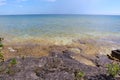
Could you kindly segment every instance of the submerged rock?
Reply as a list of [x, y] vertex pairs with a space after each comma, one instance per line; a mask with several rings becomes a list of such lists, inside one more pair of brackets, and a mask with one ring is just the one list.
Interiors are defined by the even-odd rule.
[[81, 49], [77, 48], [70, 48], [70, 51], [76, 53], [81, 53]]
[[8, 50], [11, 52], [16, 52], [18, 51], [12, 48], [13, 47], [8, 47]]

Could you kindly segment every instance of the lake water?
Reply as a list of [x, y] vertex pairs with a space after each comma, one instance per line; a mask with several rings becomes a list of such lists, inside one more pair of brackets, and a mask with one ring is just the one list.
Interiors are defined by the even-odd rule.
[[47, 15], [49, 14], [44, 15], [40, 14], [42, 15], [1, 15], [0, 18], [0, 36], [10, 40], [19, 39], [24, 39], [41, 38], [55, 38], [57, 37], [59, 39], [63, 38], [64, 41], [64, 38], [69, 37], [73, 39], [76, 38], [74, 39], [78, 38], [78, 39], [87, 37], [90, 38], [94, 38], [98, 39], [98, 38], [102, 40], [106, 40], [115, 42], [120, 43], [120, 16], [106, 15]]

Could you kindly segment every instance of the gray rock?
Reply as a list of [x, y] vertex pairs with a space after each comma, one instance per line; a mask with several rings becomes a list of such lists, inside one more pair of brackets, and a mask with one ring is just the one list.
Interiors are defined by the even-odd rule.
[[[67, 51], [62, 52], [64, 53], [59, 53], [55, 52], [51, 53], [48, 57], [35, 58], [31, 57], [23, 58], [16, 58], [17, 62], [18, 63], [13, 66], [9, 66], [11, 59], [7, 61], [6, 61], [0, 66], [5, 68], [0, 72], [0, 80], [75, 80], [76, 78], [75, 74], [77, 73], [75, 72], [83, 72], [85, 73], [85, 77], [82, 77], [86, 80], [99, 80], [99, 76], [97, 76], [95, 75], [105, 74], [106, 72], [105, 68], [103, 67], [100, 68], [96, 66], [96, 67], [86, 65], [75, 60], [71, 58], [71, 53]], [[99, 59], [98, 64], [102, 65], [103, 63], [104, 62], [100, 62], [103, 58], [103, 61], [106, 61], [106, 56], [105, 58], [101, 56]], [[101, 80], [108, 80], [106, 79], [102, 79], [105, 77], [101, 76], [100, 79]], [[5, 70], [9, 70], [10, 72], [9, 74], [8, 71]], [[110, 80], [110, 79], [112, 80], [112, 78], [108, 79]], [[79, 80], [81, 80], [80, 78]]]
[[112, 63], [113, 61], [109, 59], [106, 55], [97, 55], [96, 59], [94, 59], [94, 61], [96, 65], [96, 66], [101, 67], [106, 67], [107, 65]]

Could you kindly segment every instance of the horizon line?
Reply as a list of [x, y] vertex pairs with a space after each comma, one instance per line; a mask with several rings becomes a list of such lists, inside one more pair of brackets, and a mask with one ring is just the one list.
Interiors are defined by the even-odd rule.
[[103, 16], [105, 15], [106, 16], [113, 16], [111, 15], [116, 16], [120, 16], [120, 14], [71, 14], [73, 13], [69, 14], [70, 13], [66, 14], [67, 13], [63, 14], [50, 14], [44, 13], [46, 14], [0, 14], [0, 16], [12, 16], [17, 15], [15, 16], [19, 15], [23, 16], [21, 15], [92, 15], [90, 16], [95, 15], [101, 16], [99, 15]]

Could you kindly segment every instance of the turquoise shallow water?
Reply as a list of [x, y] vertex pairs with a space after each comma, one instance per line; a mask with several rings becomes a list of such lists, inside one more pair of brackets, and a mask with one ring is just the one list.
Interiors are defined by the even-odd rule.
[[95, 37], [100, 38], [104, 40], [111, 40], [115, 42], [120, 43], [120, 16], [114, 16], [90, 15], [8, 15], [10, 16], [6, 15], [8, 16], [0, 16], [0, 36], [2, 37], [14, 39], [13, 38], [21, 37], [23, 39], [30, 37], [39, 37], [37, 38], [46, 37], [70, 37], [74, 38], [89, 37], [93, 38]]

